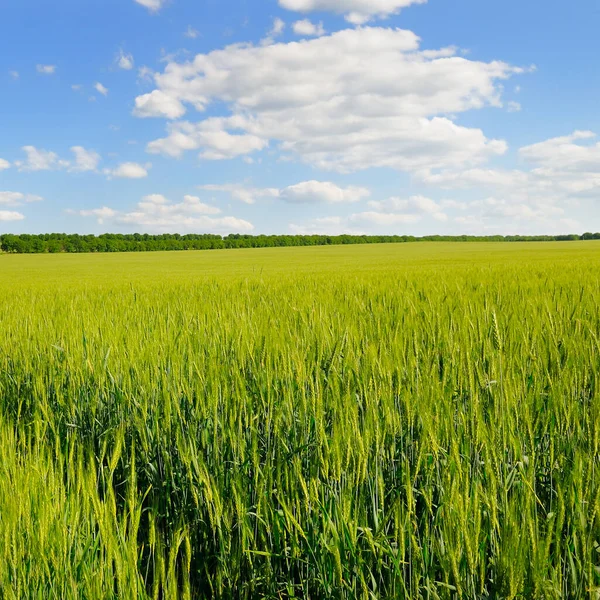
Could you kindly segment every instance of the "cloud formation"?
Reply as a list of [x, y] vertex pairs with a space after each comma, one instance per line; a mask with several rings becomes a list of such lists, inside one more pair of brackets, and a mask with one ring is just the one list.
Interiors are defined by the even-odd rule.
[[311, 37], [316, 37], [324, 35], [326, 32], [323, 26], [322, 22], [315, 24], [308, 19], [305, 19], [294, 22], [292, 27], [295, 34], [302, 36]]
[[88, 150], [81, 146], [73, 146], [71, 149], [75, 156], [75, 161], [71, 168], [72, 171], [77, 172], [81, 172], [96, 171], [101, 159], [100, 155], [96, 152], [92, 150]]
[[48, 75], [53, 75], [56, 71], [56, 65], [49, 65], [37, 64], [36, 69], [39, 74]]
[[25, 194], [18, 192], [4, 191], [0, 191], [0, 205], [7, 206], [19, 206], [25, 203], [29, 203], [36, 202], [43, 200], [43, 198], [37, 195]]
[[289, 10], [293, 11], [306, 13], [316, 11], [326, 11], [344, 15], [347, 21], [356, 25], [361, 25], [375, 18], [385, 19], [394, 14], [399, 13], [401, 9], [405, 8], [414, 4], [424, 4], [428, 0], [345, 0], [341, 2], [338, 0], [279, 0], [280, 6]]
[[28, 172], [61, 170], [66, 169], [72, 172], [79, 172], [96, 171], [101, 158], [99, 154], [95, 151], [86, 149], [81, 146], [74, 146], [70, 148], [74, 155], [74, 160], [61, 159], [57, 153], [43, 149], [39, 149], [34, 146], [25, 146], [21, 149], [26, 153], [27, 157], [25, 161], [15, 161], [15, 165], [21, 172]]
[[420, 50], [418, 37], [410, 31], [366, 27], [358, 29], [348, 29], [315, 39], [257, 47], [238, 44], [206, 54], [199, 54], [190, 62], [169, 62], [163, 73], [154, 75], [157, 89], [136, 99], [135, 115], [142, 117], [161, 117], [174, 120], [184, 116], [190, 107], [201, 113], [216, 105], [228, 107], [229, 115], [208, 117], [198, 122], [180, 121], [169, 124], [167, 137], [150, 142], [148, 151], [177, 157], [190, 150], [200, 150], [200, 157], [206, 159], [230, 158], [261, 150], [275, 143], [282, 156], [300, 160], [321, 169], [350, 172], [371, 167], [386, 167], [407, 171], [474, 166], [506, 151], [508, 145], [502, 140], [488, 139], [480, 129], [458, 125], [452, 116], [488, 106], [502, 107], [502, 82], [523, 70], [499, 61], [485, 62], [470, 60], [460, 55], [456, 49]]
[[335, 204], [354, 203], [370, 196], [370, 191], [363, 187], [351, 186], [343, 188], [331, 182], [325, 182], [312, 180], [292, 185], [284, 188], [255, 188], [246, 186], [242, 184], [223, 184], [219, 185], [211, 184], [199, 186], [201, 190], [229, 193], [231, 197], [247, 204], [254, 204], [257, 199], [274, 198], [293, 204]]
[[107, 169], [103, 172], [110, 177], [130, 179], [141, 179], [148, 176], [148, 169], [152, 166], [148, 164], [144, 165], [132, 162], [125, 162], [112, 169]]
[[72, 211], [68, 212], [84, 217], [94, 217], [101, 224], [108, 220], [114, 224], [139, 227], [146, 231], [168, 232], [185, 231], [200, 233], [244, 233], [251, 232], [254, 228], [253, 224], [245, 220], [229, 216], [220, 216], [221, 210], [217, 207], [203, 203], [197, 196], [185, 195], [181, 203], [172, 203], [164, 196], [160, 194], [146, 195], [138, 204], [133, 211], [127, 212], [119, 211], [106, 207], [88, 210]]
[[148, 9], [151, 13], [155, 13], [159, 11], [166, 2], [166, 0], [133, 0], [138, 4]]
[[10, 211], [0, 210], [0, 222], [20, 221], [25, 219], [25, 216], [21, 213], [14, 211]]
[[99, 93], [104, 96], [108, 96], [108, 90], [102, 83], [98, 82], [96, 82], [94, 86], [94, 89]]
[[134, 67], [134, 59], [132, 54], [127, 54], [121, 49], [118, 54], [116, 61], [119, 68], [123, 70], [132, 70]]
[[68, 168], [70, 165], [69, 161], [60, 158], [55, 152], [39, 149], [33, 146], [25, 146], [21, 149], [26, 153], [27, 157], [26, 161], [14, 161], [20, 171], [44, 171]]

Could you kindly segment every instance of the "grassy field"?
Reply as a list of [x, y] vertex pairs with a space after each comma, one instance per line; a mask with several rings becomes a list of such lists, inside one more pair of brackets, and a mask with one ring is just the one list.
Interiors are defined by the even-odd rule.
[[0, 594], [1, 598], [156, 598], [598, 598], [600, 590], [600, 471], [596, 475], [600, 446], [600, 242], [532, 244], [420, 244], [105, 255], [0, 255]]

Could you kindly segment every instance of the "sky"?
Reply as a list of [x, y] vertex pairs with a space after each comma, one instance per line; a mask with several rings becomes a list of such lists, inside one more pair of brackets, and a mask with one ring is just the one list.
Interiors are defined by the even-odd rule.
[[473, 235], [582, 233], [600, 231], [600, 67], [600, 5], [597, 1], [513, 0], [0, 0], [0, 233], [176, 233]]

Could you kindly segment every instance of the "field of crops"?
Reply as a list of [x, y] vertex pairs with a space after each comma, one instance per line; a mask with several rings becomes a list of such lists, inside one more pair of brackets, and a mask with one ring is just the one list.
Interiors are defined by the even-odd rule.
[[268, 598], [596, 598], [600, 589], [600, 420], [600, 242], [536, 244], [419, 244], [112, 255], [0, 256], [0, 596], [7, 599]]

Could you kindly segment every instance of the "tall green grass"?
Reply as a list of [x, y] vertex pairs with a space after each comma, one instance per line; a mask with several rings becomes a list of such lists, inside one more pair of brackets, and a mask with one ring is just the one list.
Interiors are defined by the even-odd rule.
[[0, 256], [0, 596], [8, 598], [596, 598], [600, 590], [600, 381], [600, 246], [580, 243], [571, 245], [378, 246], [131, 256]]

